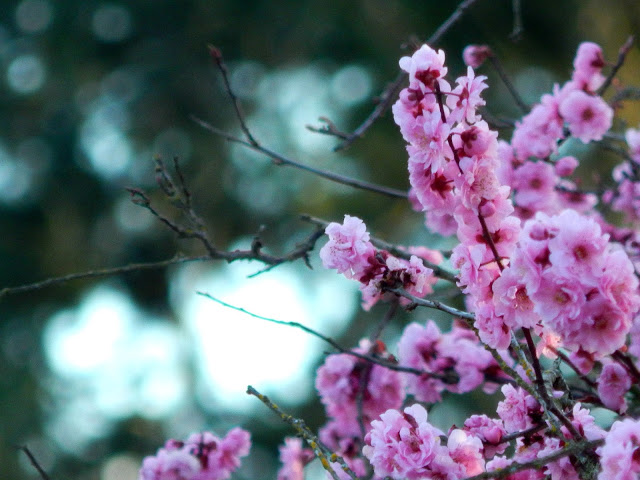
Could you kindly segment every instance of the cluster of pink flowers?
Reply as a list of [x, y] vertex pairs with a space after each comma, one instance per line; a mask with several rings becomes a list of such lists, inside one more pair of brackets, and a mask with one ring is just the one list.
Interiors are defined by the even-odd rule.
[[443, 390], [455, 393], [466, 393], [483, 385], [486, 392], [494, 391], [497, 385], [490, 382], [485, 383], [487, 377], [499, 376], [501, 371], [490, 353], [480, 344], [476, 335], [470, 329], [455, 325], [451, 331], [443, 334], [433, 321], [429, 321], [424, 326], [414, 322], [405, 328], [398, 344], [398, 355], [400, 365], [414, 368], [426, 372], [421, 375], [407, 375], [407, 389], [418, 401], [433, 403], [440, 402]]
[[631, 328], [633, 316], [640, 307], [640, 297], [638, 293], [638, 282], [632, 263], [622, 249], [608, 242], [608, 235], [602, 233], [598, 223], [571, 210], [566, 210], [552, 218], [541, 212], [525, 223], [518, 244], [511, 257], [509, 265], [493, 285], [495, 311], [509, 328], [534, 328], [540, 336], [559, 336], [561, 346], [573, 352], [579, 351], [600, 358], [622, 347]]
[[605, 192], [603, 199], [610, 204], [613, 210], [624, 213], [627, 221], [637, 226], [640, 222], [640, 129], [627, 129], [625, 136], [626, 142], [629, 149], [628, 160], [615, 167], [613, 171], [613, 177], [617, 184], [616, 189]]
[[376, 249], [370, 241], [370, 236], [363, 221], [356, 217], [346, 215], [343, 224], [330, 223], [325, 230], [330, 239], [321, 250], [320, 255], [325, 268], [334, 269], [348, 277], [360, 281], [364, 308], [368, 311], [384, 294], [384, 288], [403, 288], [413, 295], [422, 297], [432, 292], [432, 287], [437, 280], [433, 275], [433, 270], [424, 266], [421, 256], [429, 260], [441, 260], [441, 256], [424, 248], [416, 249], [410, 260], [400, 259], [383, 250]]
[[248, 454], [251, 446], [250, 433], [240, 428], [234, 428], [228, 432], [224, 438], [220, 438], [209, 432], [195, 433], [188, 437], [187, 441], [168, 440], [163, 448], [159, 449], [155, 456], [149, 456], [144, 459], [139, 474], [139, 480], [226, 480], [240, 465], [240, 458]]
[[445, 435], [427, 421], [427, 412], [419, 403], [405, 408], [402, 413], [397, 410], [388, 410], [372, 423], [371, 431], [366, 435], [363, 453], [371, 463], [378, 478], [390, 477], [396, 480], [407, 479], [411, 480], [418, 479], [445, 478], [452, 480], [462, 479], [484, 471], [484, 459], [482, 453], [482, 443], [479, 438], [457, 429], [450, 432], [447, 445], [442, 445], [440, 436]]
[[[450, 330], [443, 333], [434, 321], [407, 324], [397, 344], [397, 359], [382, 341], [363, 340], [351, 352], [328, 355], [318, 370], [315, 385], [329, 420], [318, 432], [322, 445], [336, 454], [323, 459], [323, 466], [341, 480], [351, 476], [403, 480], [460, 480], [487, 472], [508, 480], [580, 480], [586, 468], [600, 480], [632, 480], [640, 477], [640, 422], [623, 416], [637, 414], [640, 377], [640, 233], [608, 224], [603, 216], [593, 211], [598, 196], [580, 192], [571, 178], [579, 162], [574, 156], [558, 156], [558, 145], [571, 136], [585, 143], [601, 140], [612, 125], [613, 110], [600, 96], [605, 62], [600, 46], [586, 42], [578, 47], [571, 80], [544, 96], [516, 125], [510, 144], [500, 140], [478, 113], [487, 79], [473, 71], [494, 54], [486, 46], [470, 46], [463, 52], [468, 71], [451, 85], [446, 79], [445, 54], [425, 45], [399, 63], [410, 79], [392, 110], [407, 145], [411, 203], [425, 214], [427, 227], [441, 234], [458, 236], [450, 260], [469, 313], [421, 301], [470, 321], [455, 320]], [[360, 283], [365, 311], [379, 301], [396, 296], [406, 304], [405, 294], [421, 298], [431, 293], [437, 278], [424, 261], [440, 265], [444, 256], [425, 247], [409, 247], [407, 260], [375, 247], [362, 220], [346, 215], [342, 224], [332, 223], [325, 229], [329, 240], [319, 252], [324, 266]], [[169, 441], [155, 456], [145, 458], [139, 477], [143, 480], [226, 480], [250, 447], [248, 433], [235, 428], [222, 440], [208, 433], [192, 435], [186, 442]], [[496, 407], [496, 418], [472, 414], [459, 429], [454, 424], [446, 434], [429, 422], [424, 405], [439, 402], [446, 393], [461, 394], [480, 388], [493, 394], [500, 384], [503, 397]], [[626, 132], [629, 159], [614, 171], [617, 188], [604, 194], [604, 200], [636, 224], [640, 218], [640, 129]], [[298, 438], [288, 438], [280, 449], [279, 480], [302, 480], [304, 467], [312, 460], [312, 452]], [[620, 416], [607, 431], [598, 426], [587, 405], [602, 406]], [[563, 362], [577, 374], [578, 388], [569, 387], [559, 366]], [[585, 445], [577, 442], [592, 442], [577, 454], [566, 448]], [[516, 472], [499, 471], [510, 466], [518, 467]]]

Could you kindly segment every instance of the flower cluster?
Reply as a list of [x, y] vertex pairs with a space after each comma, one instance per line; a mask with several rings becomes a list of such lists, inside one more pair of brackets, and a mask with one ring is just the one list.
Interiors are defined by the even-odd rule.
[[398, 344], [399, 365], [410, 367], [425, 371], [423, 375], [407, 375], [408, 393], [412, 394], [418, 401], [433, 403], [440, 402], [443, 390], [455, 393], [466, 393], [483, 385], [487, 392], [494, 390], [491, 383], [485, 383], [486, 378], [492, 375], [499, 375], [499, 367], [489, 352], [480, 344], [476, 335], [470, 329], [455, 325], [451, 331], [443, 334], [433, 321], [429, 321], [425, 326], [413, 322], [405, 328]]
[[376, 249], [370, 241], [370, 237], [365, 225], [359, 218], [346, 215], [342, 225], [334, 222], [329, 224], [325, 231], [330, 239], [321, 250], [320, 256], [326, 269], [335, 269], [349, 278], [355, 278], [360, 282], [363, 299], [363, 307], [368, 311], [384, 294], [385, 289], [394, 288], [403, 288], [413, 295], [420, 297], [432, 292], [432, 287], [436, 280], [432, 269], [425, 267], [420, 255], [430, 260], [441, 260], [441, 257], [425, 248], [414, 250], [418, 254], [411, 255], [409, 260], [400, 259], [383, 250]]
[[[403, 259], [375, 246], [362, 220], [346, 215], [342, 224], [330, 222], [325, 231], [329, 239], [319, 253], [324, 266], [360, 283], [365, 311], [381, 300], [393, 298], [436, 308], [460, 317], [444, 332], [432, 321], [406, 325], [397, 345], [397, 358], [376, 335], [350, 351], [329, 355], [318, 369], [315, 385], [329, 420], [319, 431], [320, 444], [305, 437], [333, 478], [391, 478], [395, 480], [459, 480], [486, 473], [510, 480], [576, 480], [598, 476], [598, 480], [633, 480], [640, 476], [640, 423], [632, 417], [638, 413], [637, 387], [640, 382], [640, 233], [611, 225], [594, 210], [598, 196], [581, 192], [570, 178], [579, 164], [576, 157], [559, 154], [558, 146], [571, 136], [584, 143], [602, 140], [612, 124], [613, 108], [602, 99], [604, 58], [600, 46], [587, 42], [578, 47], [571, 79], [540, 99], [515, 125], [510, 143], [500, 140], [479, 113], [486, 78], [473, 72], [487, 59], [497, 60], [488, 46], [468, 46], [463, 53], [468, 70], [452, 84], [446, 79], [445, 54], [426, 45], [399, 61], [410, 82], [393, 107], [394, 118], [407, 144], [410, 199], [414, 207], [424, 212], [427, 227], [443, 235], [456, 235], [458, 241], [449, 258], [456, 276], [434, 266], [444, 261], [441, 254], [425, 247], [392, 250]], [[171, 441], [153, 457], [144, 459], [140, 479], [226, 480], [249, 449], [248, 433], [235, 428], [222, 440], [208, 433], [193, 435], [185, 442]], [[492, 394], [501, 386], [495, 417], [471, 414], [460, 427], [453, 425], [446, 433], [430, 423], [424, 404], [440, 403], [444, 396], [480, 389]], [[636, 224], [640, 218], [640, 129], [626, 132], [628, 159], [613, 172], [618, 185], [603, 195], [605, 202]], [[313, 458], [300, 439], [288, 438], [280, 449], [279, 480], [303, 480], [303, 468]], [[465, 312], [430, 300], [416, 300], [434, 292], [435, 270], [464, 294]], [[597, 424], [590, 407], [606, 408], [619, 416], [607, 431]], [[576, 373], [574, 386], [565, 376], [562, 364]]]
[[155, 456], [149, 456], [144, 459], [139, 475], [139, 480], [226, 480], [240, 465], [240, 458], [248, 454], [251, 446], [250, 433], [240, 428], [234, 428], [222, 439], [209, 432], [195, 433], [188, 437], [186, 441], [168, 440], [163, 448], [159, 449]]

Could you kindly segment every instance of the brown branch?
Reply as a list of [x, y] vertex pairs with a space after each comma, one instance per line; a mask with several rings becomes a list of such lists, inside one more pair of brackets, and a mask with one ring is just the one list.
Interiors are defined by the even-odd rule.
[[209, 46], [223, 79], [226, 91], [234, 106], [236, 115], [246, 140], [227, 133], [192, 115], [191, 119], [207, 130], [229, 141], [238, 143], [263, 154], [271, 158], [274, 164], [280, 166], [291, 166], [314, 174], [332, 181], [356, 188], [367, 190], [397, 198], [408, 198], [407, 192], [370, 183], [306, 165], [300, 163], [275, 152], [263, 146], [252, 134], [247, 124], [236, 95], [231, 87], [228, 77], [228, 70], [219, 49]]
[[[414, 306], [420, 306], [439, 310], [450, 314], [456, 317], [466, 320], [471, 323], [475, 320], [475, 316], [471, 313], [466, 312], [434, 300], [419, 298], [402, 289], [395, 288], [393, 289], [388, 289], [389, 292], [394, 293], [411, 301]], [[410, 306], [407, 308], [411, 308], [411, 304]]]
[[260, 393], [256, 389], [249, 385], [247, 388], [247, 394], [254, 396], [280, 417], [284, 422], [292, 426], [296, 431], [307, 443], [312, 449], [321, 462], [324, 469], [331, 475], [334, 480], [341, 480], [330, 464], [331, 463], [339, 463], [345, 473], [347, 473], [352, 480], [358, 480], [357, 476], [346, 463], [342, 457], [332, 452], [325, 446], [320, 441], [311, 431], [304, 421], [304, 420], [296, 418], [286, 413], [270, 400], [267, 396]]
[[[378, 102], [375, 108], [353, 132], [347, 134], [339, 130], [332, 122], [328, 121], [328, 128], [321, 128], [313, 131], [321, 131], [321, 133], [332, 134], [344, 140], [343, 142], [334, 147], [334, 151], [338, 151], [343, 150], [351, 146], [357, 139], [361, 138], [376, 121], [384, 115], [394, 101], [402, 85], [406, 78], [406, 72], [401, 70], [392, 82], [388, 84], [378, 97]], [[453, 25], [458, 22], [463, 15], [477, 0], [465, 0], [459, 4], [452, 14], [437, 29], [425, 42], [432, 47], [437, 44]]]
[[49, 476], [40, 465], [36, 458], [27, 446], [23, 446], [17, 446], [17, 448], [25, 453], [33, 467], [37, 470], [40, 476], [44, 480], [50, 480]]
[[518, 106], [524, 114], [529, 113], [530, 109], [528, 105], [524, 101], [515, 88], [508, 75], [504, 69], [498, 57], [492, 52], [488, 57], [488, 59], [512, 97]]
[[265, 155], [271, 159], [273, 164], [279, 166], [290, 166], [313, 174], [337, 183], [349, 186], [355, 188], [382, 194], [394, 198], [408, 198], [408, 192], [375, 184], [346, 176], [322, 169], [317, 168], [306, 165], [293, 160], [269, 149], [260, 144], [255, 144], [227, 133], [192, 115], [191, 119], [207, 130], [231, 142], [238, 143]]
[[604, 82], [596, 92], [597, 95], [601, 96], [605, 92], [612, 82], [615, 76], [624, 63], [626, 56], [630, 50], [635, 40], [635, 36], [631, 34], [628, 38], [625, 43], [621, 46], [619, 50], [617, 62], [613, 66], [609, 74], [606, 78]]
[[12, 287], [5, 287], [0, 290], [0, 300], [6, 296], [34, 291], [49, 287], [66, 283], [76, 280], [111, 276], [119, 274], [152, 269], [164, 268], [171, 265], [196, 261], [203, 261], [210, 260], [209, 256], [199, 256], [189, 257], [177, 256], [170, 259], [158, 262], [142, 263], [135, 263], [120, 267], [99, 269], [50, 278], [38, 282]]
[[514, 462], [506, 467], [491, 472], [487, 472], [467, 478], [466, 480], [480, 480], [505, 478], [517, 472], [530, 469], [537, 470], [541, 470], [546, 465], [552, 462], [571, 455], [577, 455], [583, 452], [603, 444], [605, 440], [595, 440], [570, 444], [558, 451], [546, 456], [538, 458], [529, 462], [522, 463]]

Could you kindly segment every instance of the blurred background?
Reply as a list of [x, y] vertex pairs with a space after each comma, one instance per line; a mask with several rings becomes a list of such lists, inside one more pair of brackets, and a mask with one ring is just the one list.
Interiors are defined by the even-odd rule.
[[[362, 0], [358, 1], [162, 0], [101, 1], [89, 0], [0, 0], [0, 289], [71, 273], [206, 253], [196, 241], [180, 241], [147, 211], [131, 203], [126, 187], [143, 188], [160, 208], [170, 212], [155, 184], [152, 157], [179, 158], [196, 207], [218, 248], [249, 248], [252, 236], [264, 225], [263, 240], [269, 252], [284, 253], [313, 230], [298, 217], [304, 213], [339, 222], [345, 213], [362, 217], [373, 234], [392, 242], [448, 249], [452, 243], [431, 236], [406, 202], [348, 188], [296, 170], [274, 166], [265, 157], [216, 137], [189, 120], [192, 114], [239, 136], [238, 124], [206, 45], [220, 46], [252, 132], [266, 146], [306, 164], [406, 190], [406, 152], [400, 135], [388, 114], [346, 152], [332, 152], [338, 140], [306, 130], [324, 115], [349, 132], [371, 111], [375, 97], [395, 77], [404, 44], [414, 38], [425, 40], [451, 14], [458, 2]], [[322, 269], [315, 250], [312, 272], [299, 262], [250, 278], [262, 265], [247, 263], [193, 263], [99, 279], [82, 280], [0, 298], [0, 479], [39, 477], [15, 445], [28, 445], [52, 479], [134, 480], [142, 457], [154, 453], [167, 437], [181, 438], [192, 432], [210, 428], [222, 435], [235, 424], [251, 430], [255, 446], [237, 478], [275, 478], [278, 442], [292, 432], [255, 399], [243, 394], [250, 383], [316, 429], [325, 419], [315, 394], [313, 372], [329, 349], [301, 331], [263, 322], [224, 308], [196, 294], [200, 290], [253, 312], [282, 320], [300, 322], [352, 346], [373, 330], [386, 311], [379, 305], [366, 315], [360, 310], [357, 285]], [[576, 46], [585, 39], [601, 43], [611, 62], [630, 33], [640, 33], [640, 6], [636, 0], [522, 1], [524, 33], [518, 43], [508, 39], [513, 27], [512, 1], [478, 1], [442, 39], [452, 79], [464, 71], [460, 53], [468, 43], [487, 43], [495, 50], [525, 100], [531, 103], [569, 77]], [[518, 111], [494, 73], [486, 65], [478, 72], [489, 76], [488, 111], [497, 117], [515, 119]], [[468, 400], [449, 397], [430, 416], [445, 430], [471, 412]], [[427, 311], [402, 314], [383, 337], [391, 346], [405, 323], [435, 317]], [[619, 76], [623, 83], [637, 85], [640, 60], [636, 44]], [[638, 112], [628, 108], [621, 112], [622, 120], [637, 126]], [[471, 402], [491, 406], [481, 392]]]

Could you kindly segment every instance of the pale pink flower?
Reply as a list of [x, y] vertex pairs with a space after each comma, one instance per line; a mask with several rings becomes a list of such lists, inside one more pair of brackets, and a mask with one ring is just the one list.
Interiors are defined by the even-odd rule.
[[541, 408], [535, 399], [520, 387], [516, 388], [509, 384], [503, 386], [501, 390], [506, 399], [498, 403], [497, 412], [504, 424], [505, 430], [509, 433], [524, 430], [534, 425], [531, 415], [538, 416], [541, 414]]
[[628, 392], [632, 383], [631, 379], [626, 369], [618, 363], [609, 363], [604, 365], [598, 379], [598, 395], [603, 404], [608, 408], [623, 413], [626, 411], [627, 405], [624, 395]]
[[489, 459], [493, 457], [497, 454], [502, 454], [509, 446], [507, 442], [502, 443], [502, 439], [507, 433], [503, 426], [502, 420], [497, 419], [493, 419], [484, 414], [482, 415], [473, 415], [464, 421], [464, 430], [469, 432], [480, 439], [483, 444], [483, 452], [484, 458]]
[[605, 63], [601, 47], [593, 42], [584, 42], [579, 45], [573, 64], [574, 68], [572, 79], [588, 88], [590, 91], [594, 91], [601, 85], [604, 80], [601, 71]]
[[484, 472], [484, 468], [485, 462], [482, 454], [483, 448], [483, 443], [478, 437], [459, 429], [455, 429], [449, 433], [447, 445], [451, 459], [456, 463], [463, 466], [467, 477], [479, 474]]
[[597, 452], [601, 459], [600, 463], [602, 469], [598, 476], [598, 480], [636, 480], [640, 474], [640, 459], [637, 454], [640, 444], [640, 422], [633, 419], [628, 418], [624, 420], [614, 422], [610, 430], [606, 436], [604, 445], [598, 448]]
[[627, 129], [625, 133], [625, 139], [629, 147], [629, 153], [631, 157], [636, 163], [640, 163], [640, 129]]
[[419, 88], [424, 92], [433, 91], [435, 82], [443, 79], [447, 72], [447, 68], [444, 66], [445, 56], [444, 52], [441, 50], [436, 51], [427, 45], [424, 45], [419, 49], [410, 57], [402, 57], [399, 62], [400, 68], [409, 74], [410, 87]]
[[282, 465], [277, 474], [277, 480], [304, 480], [304, 468], [314, 457], [313, 450], [302, 448], [302, 439], [294, 437], [286, 437], [284, 445], [279, 446], [279, 458]]
[[481, 66], [487, 58], [493, 54], [489, 46], [487, 45], [468, 45], [463, 51], [463, 60], [466, 65], [473, 68], [477, 68]]
[[481, 96], [481, 92], [488, 87], [484, 81], [488, 77], [482, 76], [476, 77], [472, 67], [468, 65], [467, 70], [467, 75], [459, 77], [456, 81], [457, 87], [447, 95], [446, 103], [450, 110], [448, 121], [463, 121], [471, 125], [481, 119], [476, 112], [477, 108], [486, 104]]
[[369, 234], [363, 221], [356, 217], [345, 215], [344, 221], [342, 225], [335, 222], [330, 223], [324, 232], [329, 236], [329, 240], [319, 252], [325, 268], [336, 269], [349, 278], [357, 277], [366, 268], [369, 257], [375, 253], [375, 249], [369, 240]]
[[578, 161], [575, 157], [571, 156], [565, 156], [558, 159], [555, 163], [554, 167], [555, 171], [558, 176], [569, 176], [573, 174], [578, 165]]
[[586, 144], [594, 140], [601, 140], [604, 134], [611, 128], [613, 115], [613, 110], [601, 97], [590, 95], [581, 90], [575, 90], [570, 93], [559, 106], [559, 111], [564, 120], [568, 123], [569, 129], [572, 135]]
[[[463, 467], [454, 463], [449, 456], [446, 447], [442, 446], [439, 437], [443, 433], [427, 422], [427, 412], [421, 405], [415, 404], [404, 409], [403, 413], [396, 410], [388, 410], [380, 416], [380, 420], [374, 420], [371, 425], [373, 429], [366, 435], [363, 453], [369, 460], [374, 469], [375, 474], [380, 477], [389, 476], [396, 480], [406, 479], [413, 480], [424, 478], [430, 478], [432, 472], [447, 473], [451, 480], [460, 479], [464, 474]], [[446, 472], [442, 472], [444, 466], [450, 470]]]

